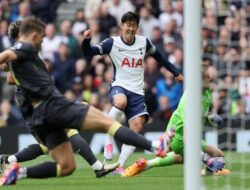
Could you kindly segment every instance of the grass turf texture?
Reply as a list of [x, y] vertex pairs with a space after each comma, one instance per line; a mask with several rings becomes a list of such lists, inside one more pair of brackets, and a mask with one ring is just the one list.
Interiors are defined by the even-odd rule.
[[[169, 189], [180, 190], [184, 190], [183, 165], [178, 165], [167, 167], [155, 168], [143, 173], [138, 176], [129, 178], [123, 178], [109, 174], [106, 178], [97, 179], [91, 169], [81, 157], [76, 156], [77, 165], [77, 169], [74, 174], [68, 177], [44, 179], [39, 180], [31, 179], [19, 180], [15, 186], [6, 186], [2, 189], [34, 190], [69, 190], [74, 189], [78, 190], [82, 189], [91, 190], [118, 190], [164, 190]], [[207, 176], [202, 178], [205, 184], [207, 190], [214, 189], [227, 189], [234, 190], [245, 189], [250, 190], [250, 154], [226, 153], [227, 163], [227, 167], [233, 171], [229, 176]], [[148, 155], [136, 153], [132, 155], [127, 164], [128, 165], [132, 164], [137, 158], [143, 157], [148, 159], [153, 158], [153, 155]], [[21, 165], [26, 166], [36, 163], [39, 163], [46, 160], [50, 160], [48, 156], [43, 156], [34, 161], [26, 162]], [[102, 160], [102, 155], [98, 157]]]

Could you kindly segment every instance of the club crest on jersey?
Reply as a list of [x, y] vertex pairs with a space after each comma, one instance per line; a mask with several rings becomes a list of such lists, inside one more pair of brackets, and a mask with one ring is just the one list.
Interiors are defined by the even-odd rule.
[[124, 58], [122, 62], [121, 67], [137, 68], [143, 68], [142, 61], [141, 57], [137, 62], [133, 57], [131, 60], [128, 58]]

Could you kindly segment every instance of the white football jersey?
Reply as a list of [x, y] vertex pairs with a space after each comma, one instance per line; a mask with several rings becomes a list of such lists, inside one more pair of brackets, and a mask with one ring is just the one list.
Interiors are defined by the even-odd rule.
[[[135, 40], [133, 44], [129, 45], [124, 42], [120, 36], [116, 37], [112, 37], [113, 41], [112, 47], [109, 53], [111, 59], [113, 64], [113, 79], [112, 86], [120, 86], [128, 90], [141, 95], [144, 95], [144, 57], [146, 53], [147, 38], [143, 36], [136, 35]], [[148, 51], [155, 52], [155, 47], [150, 43], [151, 47]]]
[[171, 63], [162, 56], [162, 55], [148, 39], [144, 36], [136, 35], [133, 44], [128, 44], [123, 40], [121, 36], [116, 37], [108, 38], [99, 44], [92, 46], [90, 44], [91, 39], [87, 39], [83, 40], [82, 44], [82, 48], [85, 55], [90, 56], [108, 54], [112, 61], [114, 71], [113, 72], [113, 79], [112, 86], [120, 86], [128, 90], [141, 95], [144, 95], [144, 58], [146, 53], [149, 54], [163, 66], [176, 76], [180, 75], [180, 71]]

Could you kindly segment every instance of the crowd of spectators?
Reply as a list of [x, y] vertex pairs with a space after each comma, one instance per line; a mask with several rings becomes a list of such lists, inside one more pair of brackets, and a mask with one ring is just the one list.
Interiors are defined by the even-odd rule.
[[[75, 12], [75, 18], [71, 20], [64, 20], [58, 24], [56, 19], [55, 10], [61, 1], [13, 0], [1, 0], [0, 5], [0, 52], [8, 48], [14, 43], [7, 35], [7, 29], [10, 22], [34, 15], [41, 17], [46, 23], [46, 33], [40, 54], [53, 78], [58, 89], [69, 98], [87, 102], [108, 113], [110, 106], [108, 94], [110, 84], [112, 80], [112, 64], [109, 56], [84, 57], [81, 48], [81, 44], [83, 33], [89, 27], [93, 33], [91, 43], [96, 44], [110, 36], [120, 35], [119, 25], [121, 16], [128, 11], [135, 11], [139, 13], [141, 18], [138, 34], [146, 35], [165, 57], [179, 69], [183, 71], [183, 47], [184, 35], [183, 0], [86, 0], [84, 5]], [[246, 118], [250, 112], [250, 37], [249, 33], [250, 15], [250, 3], [244, 0], [219, 1], [213, 0], [202, 0], [202, 30], [201, 28], [203, 54], [202, 59], [203, 64], [214, 65], [213, 71], [217, 78], [213, 85], [213, 96], [214, 100], [213, 111], [225, 117], [232, 116]], [[160, 68], [158, 63], [148, 55], [145, 59], [145, 86], [146, 100], [152, 120], [160, 120], [167, 121], [176, 107], [183, 92], [183, 84], [176, 83], [173, 76], [165, 68]], [[14, 88], [5, 84], [5, 74], [0, 72], [1, 78], [0, 87], [1, 91], [0, 108], [0, 127], [15, 121], [20, 123], [21, 117], [15, 104]]]

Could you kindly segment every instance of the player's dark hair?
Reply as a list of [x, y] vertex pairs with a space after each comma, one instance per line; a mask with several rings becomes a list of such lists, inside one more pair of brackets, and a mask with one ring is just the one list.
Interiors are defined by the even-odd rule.
[[139, 24], [140, 18], [138, 14], [130, 11], [126, 13], [122, 16], [121, 21], [121, 23], [129, 22], [130, 21], [134, 21], [138, 24]]
[[21, 21], [17, 21], [13, 22], [9, 25], [8, 30], [8, 34], [9, 38], [11, 38], [15, 40], [18, 38], [19, 33], [20, 29]]
[[40, 33], [44, 32], [45, 27], [45, 23], [39, 18], [35, 17], [31, 17], [27, 18], [21, 21], [20, 30], [20, 34], [23, 35], [27, 35], [34, 31]]

